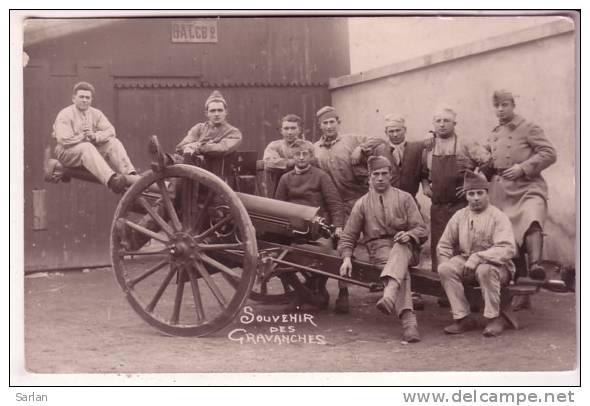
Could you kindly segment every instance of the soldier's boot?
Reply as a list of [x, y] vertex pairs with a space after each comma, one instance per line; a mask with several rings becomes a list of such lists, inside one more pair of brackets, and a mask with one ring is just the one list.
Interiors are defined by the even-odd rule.
[[542, 230], [539, 225], [535, 222], [528, 230], [525, 236], [525, 245], [528, 258], [529, 268], [529, 275], [532, 279], [543, 280], [547, 277], [544, 269], [540, 263], [542, 257], [543, 241], [543, 237]]
[[494, 337], [499, 335], [505, 330], [506, 323], [502, 316], [500, 316], [495, 318], [489, 319], [488, 323], [484, 330], [482, 334], [486, 337]]
[[335, 302], [335, 312], [341, 314], [346, 314], [350, 312], [349, 297], [349, 292], [347, 287], [340, 287], [338, 297]]
[[110, 178], [107, 183], [107, 187], [113, 191], [115, 193], [120, 194], [124, 192], [127, 188], [129, 184], [128, 180], [125, 175], [114, 173]]
[[317, 275], [316, 278], [316, 292], [319, 297], [320, 309], [324, 309], [328, 308], [330, 300], [330, 296], [326, 286], [328, 278], [327, 276]]
[[462, 318], [454, 320], [452, 324], [444, 328], [444, 332], [447, 334], [460, 334], [477, 328], [477, 324], [475, 320], [469, 315]]
[[385, 280], [383, 294], [382, 298], [375, 304], [378, 310], [387, 315], [393, 314], [395, 310], [395, 301], [396, 301], [400, 286], [398, 282], [394, 279], [389, 277], [384, 277]]
[[402, 312], [401, 319], [403, 331], [403, 335], [402, 337], [403, 341], [410, 343], [415, 343], [421, 341], [421, 338], [418, 329], [417, 324], [417, 320], [414, 311], [407, 309]]

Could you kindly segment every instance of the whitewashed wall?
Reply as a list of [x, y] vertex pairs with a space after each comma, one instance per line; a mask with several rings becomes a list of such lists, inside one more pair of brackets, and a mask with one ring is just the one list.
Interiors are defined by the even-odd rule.
[[[544, 256], [573, 266], [575, 255], [576, 221], [576, 145], [578, 140], [576, 91], [578, 73], [576, 72], [574, 23], [570, 20], [562, 19], [479, 40], [465, 45], [445, 49], [375, 69], [331, 80], [332, 101], [342, 117], [342, 132], [357, 132], [372, 135], [383, 134], [383, 117], [391, 111], [405, 116], [409, 139], [423, 139], [431, 128], [432, 112], [438, 105], [445, 104], [455, 109], [458, 114], [457, 134], [468, 139], [484, 139], [497, 123], [491, 103], [491, 95], [495, 89], [504, 88], [511, 90], [516, 95], [517, 113], [541, 126], [557, 149], [558, 162], [543, 172], [550, 189], [549, 219], [546, 225], [547, 241]], [[424, 210], [428, 212], [429, 202], [418, 194]], [[405, 32], [406, 38], [411, 42], [411, 32]], [[383, 42], [382, 47], [388, 47], [388, 42]]]

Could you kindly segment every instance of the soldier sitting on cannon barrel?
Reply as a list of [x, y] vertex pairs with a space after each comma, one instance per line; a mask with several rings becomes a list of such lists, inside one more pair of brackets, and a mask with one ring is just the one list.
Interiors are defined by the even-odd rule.
[[101, 182], [116, 193], [121, 193], [131, 184], [136, 181], [139, 177], [122, 144], [116, 137], [115, 129], [104, 114], [99, 110], [91, 106], [95, 90], [92, 84], [85, 82], [78, 82], [73, 88], [72, 105], [66, 107], [59, 112], [54, 123], [52, 136], [58, 141], [55, 151], [58, 162], [52, 160], [48, 163], [54, 167], [46, 168], [48, 174], [53, 174], [60, 162], [64, 167], [84, 167]]
[[[327, 173], [311, 164], [314, 148], [310, 142], [298, 139], [294, 141], [290, 147], [295, 160], [294, 169], [286, 173], [280, 178], [275, 195], [275, 199], [315, 207], [320, 207], [318, 214], [326, 219], [328, 223], [335, 227], [334, 235], [338, 238], [341, 234], [344, 223], [344, 214], [343, 203], [335, 186]], [[317, 304], [320, 308], [326, 308], [329, 304], [329, 294], [326, 288], [327, 276], [314, 275], [309, 278], [307, 285], [316, 294], [320, 297]], [[327, 239], [321, 239], [318, 243], [332, 249], [331, 241]]]
[[370, 262], [377, 265], [383, 265], [381, 276], [384, 286], [383, 296], [377, 303], [377, 308], [384, 313], [389, 315], [395, 312], [402, 321], [403, 331], [403, 340], [409, 342], [417, 342], [421, 339], [419, 334], [411, 296], [411, 280], [408, 267], [418, 262], [420, 247], [427, 239], [427, 229], [413, 197], [408, 193], [391, 186], [391, 163], [387, 158], [373, 156], [368, 159], [370, 189], [368, 193], [361, 197], [355, 204], [341, 236], [338, 248], [343, 260], [340, 270], [341, 276], [350, 276], [352, 269], [352, 254], [362, 232], [364, 234]]

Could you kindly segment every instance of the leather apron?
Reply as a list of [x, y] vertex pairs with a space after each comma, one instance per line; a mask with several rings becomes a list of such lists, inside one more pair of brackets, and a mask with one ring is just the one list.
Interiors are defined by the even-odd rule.
[[452, 155], [435, 155], [433, 151], [431, 170], [432, 191], [431, 220], [431, 248], [432, 270], [436, 272], [438, 265], [436, 247], [441, 237], [448, 222], [455, 212], [466, 206], [466, 202], [465, 198], [456, 198], [456, 188], [463, 185], [463, 179], [457, 168], [456, 150], [457, 146], [456, 138]]

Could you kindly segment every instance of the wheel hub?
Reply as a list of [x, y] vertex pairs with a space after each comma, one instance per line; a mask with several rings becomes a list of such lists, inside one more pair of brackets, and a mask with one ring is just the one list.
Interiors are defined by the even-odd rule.
[[171, 255], [177, 258], [189, 258], [196, 248], [196, 243], [192, 237], [183, 233], [181, 233], [174, 236], [169, 247]]

